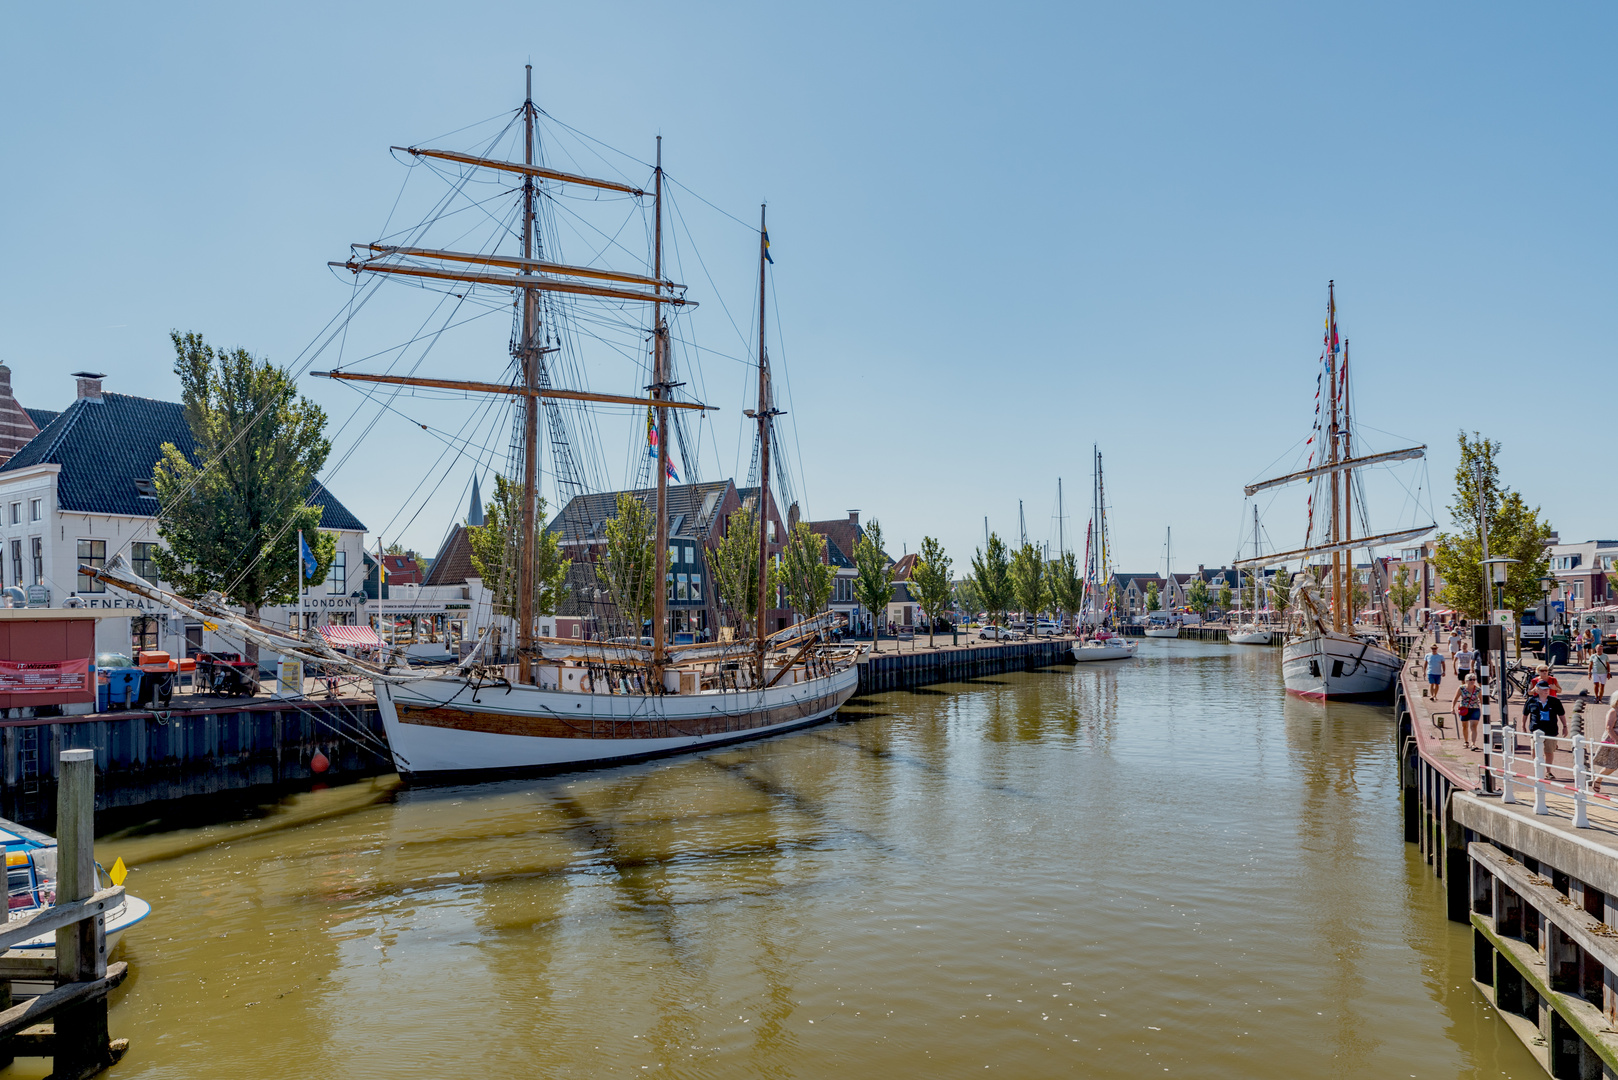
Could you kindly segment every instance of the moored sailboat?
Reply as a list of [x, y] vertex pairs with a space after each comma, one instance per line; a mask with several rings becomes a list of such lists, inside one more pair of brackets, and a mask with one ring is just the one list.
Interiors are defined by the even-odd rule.
[[[1317, 699], [1363, 699], [1387, 697], [1402, 665], [1399, 657], [1379, 635], [1356, 633], [1353, 628], [1353, 550], [1412, 539], [1428, 533], [1433, 526], [1354, 538], [1351, 515], [1354, 470], [1381, 463], [1422, 458], [1425, 446], [1354, 457], [1348, 398], [1346, 342], [1340, 342], [1336, 320], [1334, 283], [1330, 283], [1322, 358], [1323, 402], [1318, 397], [1315, 430], [1310, 442], [1321, 450], [1322, 463], [1316, 466], [1314, 453], [1303, 470], [1245, 487], [1246, 495], [1296, 482], [1314, 482], [1303, 548], [1237, 562], [1238, 567], [1284, 566], [1295, 559], [1305, 567], [1293, 580], [1296, 628], [1283, 647], [1283, 679], [1287, 692]], [[1327, 495], [1327, 515], [1318, 524], [1313, 510], [1319, 494]]]
[[1136, 643], [1117, 635], [1113, 627], [1115, 614], [1111, 586], [1111, 569], [1105, 506], [1104, 483], [1101, 454], [1097, 448], [1093, 452], [1093, 508], [1087, 539], [1085, 588], [1077, 629], [1079, 634], [1070, 650], [1075, 662], [1091, 662], [1130, 659], [1135, 655]]
[[[1237, 624], [1226, 629], [1227, 640], [1235, 644], [1267, 645], [1271, 642], [1272, 632], [1268, 620], [1268, 609], [1267, 590], [1262, 567], [1254, 564], [1249, 575], [1251, 582], [1250, 591], [1252, 602], [1245, 613], [1246, 617]], [[1260, 543], [1258, 509], [1255, 504], [1253, 530], [1253, 556], [1256, 561], [1259, 557]]]
[[[1175, 639], [1181, 636], [1181, 625], [1171, 610], [1164, 624], [1158, 625], [1149, 622], [1143, 634], [1148, 638]], [[1172, 531], [1170, 526], [1166, 531], [1165, 548], [1165, 578], [1172, 593], [1173, 586], [1172, 559]]]

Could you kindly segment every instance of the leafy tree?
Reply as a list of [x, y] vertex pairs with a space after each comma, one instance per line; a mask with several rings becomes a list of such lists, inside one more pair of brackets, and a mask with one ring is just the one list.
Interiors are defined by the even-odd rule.
[[1210, 606], [1210, 596], [1206, 580], [1199, 576], [1192, 579], [1188, 594], [1188, 607], [1200, 615], [1205, 614]]
[[873, 651], [880, 642], [880, 625], [892, 596], [891, 564], [882, 550], [882, 534], [879, 521], [873, 519], [863, 530], [863, 535], [856, 546], [854, 559], [856, 566], [855, 593], [861, 605], [871, 612]]
[[970, 576], [954, 581], [955, 601], [959, 609], [973, 617], [983, 609], [974, 580]]
[[911, 584], [922, 609], [928, 614], [929, 636], [929, 647], [933, 646], [933, 628], [937, 619], [947, 614], [953, 597], [954, 589], [950, 573], [952, 562], [936, 538], [924, 537], [919, 555], [919, 560], [911, 573]]
[[1228, 582], [1221, 584], [1217, 595], [1218, 599], [1218, 606], [1222, 609], [1227, 611], [1231, 608], [1233, 599], [1233, 592]]
[[996, 533], [991, 533], [984, 549], [978, 549], [972, 561], [973, 571], [972, 581], [984, 611], [990, 615], [991, 624], [1000, 626], [1005, 612], [1012, 602], [1012, 588], [1010, 578], [1010, 565], [1005, 544]]
[[1420, 598], [1420, 586], [1412, 581], [1407, 567], [1401, 564], [1395, 571], [1392, 583], [1388, 591], [1390, 601], [1403, 622], [1408, 623], [1408, 614], [1410, 609]]
[[[493, 593], [495, 606], [514, 618], [517, 612], [516, 591], [517, 538], [522, 516], [522, 486], [496, 474], [493, 493], [485, 511], [485, 525], [466, 528], [473, 567]], [[562, 556], [559, 538], [540, 528], [534, 540], [533, 581], [534, 613], [554, 615], [569, 592], [566, 582], [571, 561]], [[539, 498], [536, 506], [535, 521], [543, 521], [546, 509], [545, 499]]]
[[1022, 610], [1027, 621], [1037, 627], [1037, 620], [1040, 612], [1045, 609], [1050, 599], [1049, 586], [1045, 562], [1038, 547], [1030, 543], [1026, 543], [1015, 553], [1010, 570], [1011, 586], [1016, 603]]
[[639, 638], [645, 624], [652, 616], [655, 599], [654, 589], [663, 584], [655, 582], [655, 517], [642, 500], [625, 491], [617, 496], [615, 516], [604, 525], [604, 547], [597, 564], [597, 569], [628, 635]]
[[1146, 600], [1147, 611], [1151, 612], [1159, 610], [1161, 606], [1159, 590], [1156, 582], [1152, 582], [1148, 588]]
[[1463, 431], [1459, 434], [1460, 460], [1455, 473], [1456, 496], [1450, 507], [1454, 531], [1438, 535], [1433, 563], [1443, 582], [1437, 598], [1441, 603], [1473, 619], [1485, 619], [1481, 536], [1478, 531], [1480, 514], [1487, 527], [1491, 558], [1516, 558], [1518, 562], [1509, 566], [1506, 584], [1499, 590], [1505, 607], [1517, 612], [1540, 603], [1543, 594], [1538, 580], [1548, 572], [1549, 558], [1545, 548], [1552, 531], [1537, 507], [1530, 508], [1520, 493], [1500, 485], [1496, 460], [1501, 444], [1474, 433], [1470, 440]]
[[1050, 592], [1053, 605], [1071, 621], [1083, 604], [1084, 582], [1077, 563], [1077, 556], [1072, 552], [1065, 552], [1050, 564]]
[[1278, 617], [1282, 617], [1292, 605], [1291, 590], [1292, 573], [1283, 566], [1275, 570], [1271, 577], [1269, 588], [1270, 603]]
[[801, 619], [810, 617], [825, 609], [832, 591], [835, 569], [825, 560], [826, 538], [813, 532], [807, 521], [798, 521], [790, 532], [782, 556], [778, 577], [785, 594], [787, 604]]
[[[172, 444], [164, 443], [152, 477], [160, 508], [158, 533], [165, 543], [153, 551], [159, 577], [184, 594], [198, 596], [217, 590], [255, 620], [263, 606], [295, 603], [299, 588], [298, 535], [304, 534], [319, 564], [304, 584], [313, 584], [325, 578], [336, 552], [336, 535], [319, 530], [322, 508], [308, 504], [312, 486], [330, 451], [323, 409], [297, 394], [293, 380], [284, 372], [242, 350], [215, 350], [198, 334], [171, 332], [176, 372], [181, 384], [184, 413], [201, 467], [196, 466]], [[258, 646], [246, 643], [246, 658], [257, 664]]]
[[760, 541], [758, 516], [750, 509], [741, 508], [729, 514], [724, 532], [711, 550], [709, 563], [716, 595], [723, 609], [728, 611], [734, 624], [745, 634], [757, 618], [758, 564]]

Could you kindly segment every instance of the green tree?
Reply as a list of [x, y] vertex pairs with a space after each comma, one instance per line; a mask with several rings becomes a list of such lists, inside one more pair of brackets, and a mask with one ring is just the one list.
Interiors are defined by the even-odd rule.
[[879, 521], [873, 519], [863, 530], [863, 535], [855, 547], [856, 572], [855, 593], [858, 600], [871, 614], [873, 651], [877, 649], [880, 639], [880, 625], [892, 596], [891, 564], [882, 550], [882, 534]]
[[757, 601], [758, 564], [760, 541], [758, 516], [747, 508], [739, 508], [728, 516], [724, 532], [711, 549], [709, 563], [715, 591], [723, 611], [728, 612], [733, 623], [744, 637], [757, 619]]
[[991, 533], [984, 549], [978, 549], [972, 561], [973, 570], [972, 581], [984, 610], [990, 617], [991, 624], [998, 626], [1012, 601], [1012, 588], [1010, 578], [1010, 564], [1005, 544], [996, 533]]
[[825, 608], [832, 591], [835, 569], [825, 561], [826, 538], [813, 532], [807, 521], [799, 521], [794, 526], [788, 537], [781, 559], [779, 577], [789, 607], [796, 612], [800, 620], [814, 616]]
[[[298, 393], [290, 376], [242, 349], [216, 350], [198, 334], [173, 332], [174, 370], [181, 383], [183, 408], [200, 468], [174, 445], [166, 442], [151, 474], [160, 509], [158, 534], [165, 543], [153, 551], [159, 577], [181, 593], [197, 597], [216, 590], [256, 621], [262, 606], [295, 603], [299, 589], [298, 535], [304, 534], [319, 564], [304, 582], [311, 585], [325, 578], [336, 552], [336, 535], [319, 530], [322, 509], [308, 503], [317, 475], [329, 456], [330, 444], [324, 434], [325, 413]], [[247, 642], [246, 658], [257, 663], [257, 645]]]
[[1065, 552], [1050, 565], [1050, 591], [1053, 605], [1071, 621], [1083, 604], [1084, 582], [1077, 563], [1077, 556], [1072, 552]]
[[1149, 586], [1146, 599], [1146, 607], [1149, 612], [1154, 612], [1160, 609], [1161, 605], [1159, 591], [1156, 582], [1152, 582]]
[[1221, 584], [1217, 597], [1218, 606], [1223, 610], [1227, 611], [1231, 608], [1233, 599], [1233, 592], [1228, 582]]
[[968, 576], [954, 582], [955, 602], [959, 609], [971, 618], [983, 610], [982, 604], [975, 584], [972, 578]]
[[1547, 574], [1550, 560], [1545, 548], [1552, 531], [1537, 507], [1530, 508], [1520, 493], [1500, 485], [1496, 460], [1501, 444], [1474, 433], [1471, 439], [1463, 432], [1459, 433], [1460, 459], [1455, 475], [1456, 495], [1450, 506], [1454, 531], [1438, 534], [1433, 563], [1443, 582], [1437, 598], [1441, 603], [1475, 620], [1486, 619], [1479, 513], [1488, 530], [1490, 557], [1517, 559], [1508, 568], [1507, 582], [1499, 591], [1505, 608], [1519, 612], [1542, 601], [1539, 579]]
[[597, 570], [623, 624], [623, 632], [638, 639], [644, 632], [643, 627], [652, 616], [655, 597], [653, 590], [663, 584], [655, 582], [655, 517], [642, 500], [626, 492], [617, 495], [615, 516], [604, 525], [604, 547], [597, 563]]
[[946, 555], [940, 543], [932, 537], [924, 537], [919, 555], [919, 560], [911, 573], [911, 586], [921, 607], [928, 614], [929, 636], [929, 647], [933, 646], [933, 628], [937, 619], [948, 614], [954, 593], [954, 588], [951, 573], [952, 560]]
[[1409, 609], [1420, 599], [1420, 587], [1411, 579], [1407, 566], [1401, 565], [1395, 571], [1392, 582], [1388, 590], [1389, 599], [1394, 609], [1399, 615], [1402, 622], [1409, 623]]
[[1292, 574], [1284, 567], [1279, 567], [1272, 573], [1269, 588], [1270, 603], [1278, 618], [1283, 617], [1292, 604], [1291, 591]]
[[[515, 594], [518, 533], [521, 521], [522, 490], [520, 485], [497, 474], [494, 479], [494, 491], [485, 510], [485, 525], [466, 528], [472, 565], [492, 593], [496, 607], [512, 617], [516, 615]], [[534, 571], [533, 592], [535, 614], [554, 614], [568, 594], [566, 581], [571, 561], [563, 557], [558, 537], [540, 528], [534, 540]], [[536, 521], [544, 521], [546, 501], [539, 497], [536, 508]]]
[[1205, 614], [1210, 606], [1210, 594], [1205, 578], [1198, 576], [1193, 578], [1188, 593], [1188, 607], [1200, 615]]
[[1046, 564], [1038, 547], [1026, 542], [1014, 555], [1010, 571], [1012, 591], [1016, 603], [1022, 610], [1026, 621], [1037, 634], [1037, 620], [1041, 611], [1048, 605], [1050, 597]]

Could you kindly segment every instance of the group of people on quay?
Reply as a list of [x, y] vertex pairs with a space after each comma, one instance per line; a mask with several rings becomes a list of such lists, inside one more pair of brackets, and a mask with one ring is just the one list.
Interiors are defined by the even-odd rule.
[[[1449, 709], [1455, 717], [1465, 751], [1480, 753], [1485, 750], [1480, 732], [1483, 717], [1484, 691], [1478, 675], [1483, 661], [1473, 647], [1471, 631], [1463, 624], [1434, 629], [1434, 638], [1422, 660], [1426, 676], [1425, 697], [1438, 702], [1446, 680], [1452, 679], [1455, 687], [1449, 697]], [[1600, 733], [1585, 731], [1597, 744], [1589, 764], [1596, 770], [1591, 789], [1599, 793], [1602, 780], [1618, 771], [1618, 699], [1618, 694], [1609, 699], [1607, 686], [1613, 659], [1603, 651], [1600, 630], [1587, 630], [1575, 636], [1574, 643], [1578, 651], [1572, 664], [1562, 670], [1564, 675], [1579, 673], [1576, 691], [1581, 715], [1585, 701], [1606, 706]], [[1570, 735], [1567, 710], [1562, 700], [1564, 690], [1553, 666], [1541, 661], [1529, 678], [1523, 703], [1514, 717], [1508, 708], [1509, 730], [1543, 734], [1547, 779], [1555, 779], [1556, 741]], [[1447, 648], [1441, 648], [1440, 639], [1447, 635]]]

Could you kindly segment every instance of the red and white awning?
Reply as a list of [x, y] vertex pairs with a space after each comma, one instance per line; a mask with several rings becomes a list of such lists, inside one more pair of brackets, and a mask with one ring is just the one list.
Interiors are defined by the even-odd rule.
[[379, 648], [383, 643], [375, 629], [369, 625], [328, 625], [320, 627], [321, 632], [331, 646], [338, 648]]

